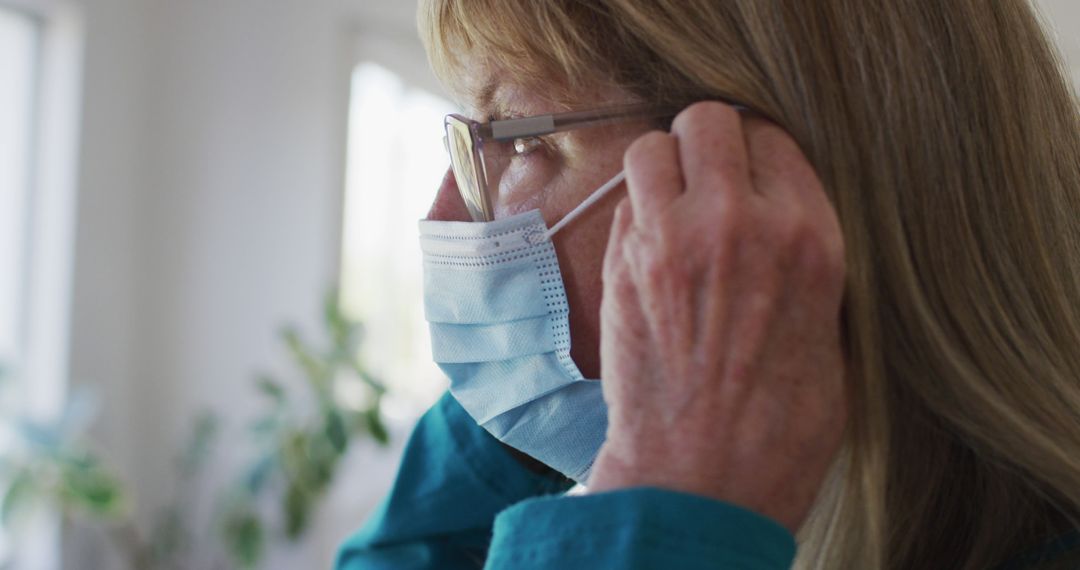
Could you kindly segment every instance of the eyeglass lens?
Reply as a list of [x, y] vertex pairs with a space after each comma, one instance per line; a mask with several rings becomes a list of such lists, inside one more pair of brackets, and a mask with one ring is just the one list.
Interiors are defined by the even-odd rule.
[[482, 194], [483, 176], [477, 169], [483, 166], [477, 163], [477, 153], [474, 153], [474, 143], [469, 124], [454, 117], [447, 117], [446, 125], [447, 149], [450, 155], [451, 165], [459, 191], [474, 221], [486, 221], [490, 219], [488, 203]]
[[512, 160], [515, 154], [514, 141], [485, 140], [481, 142], [474, 137], [471, 128], [471, 122], [451, 115], [446, 121], [447, 148], [450, 154], [451, 163], [460, 193], [474, 221], [489, 221], [494, 219], [493, 207], [503, 186], [521, 183], [509, 169]]

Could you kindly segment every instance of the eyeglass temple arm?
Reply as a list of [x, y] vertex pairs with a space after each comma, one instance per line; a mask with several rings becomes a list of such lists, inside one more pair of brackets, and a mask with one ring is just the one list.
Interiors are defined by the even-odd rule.
[[497, 120], [479, 126], [481, 136], [495, 140], [502, 141], [539, 136], [579, 128], [623, 121], [629, 118], [648, 118], [677, 114], [677, 109], [640, 105], [634, 105], [595, 111], [587, 111], [552, 114], [517, 119]]
[[[533, 137], [580, 128], [624, 121], [629, 118], [656, 118], [676, 115], [681, 109], [670, 107], [659, 107], [648, 105], [631, 105], [597, 111], [586, 111], [544, 115], [517, 119], [498, 120], [479, 125], [480, 136], [498, 141], [505, 141]], [[735, 104], [734, 107], [741, 112], [748, 110], [745, 106]]]

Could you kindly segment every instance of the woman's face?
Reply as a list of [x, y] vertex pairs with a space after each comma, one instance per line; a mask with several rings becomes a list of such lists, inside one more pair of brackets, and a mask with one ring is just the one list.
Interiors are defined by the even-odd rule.
[[[492, 196], [495, 218], [503, 218], [538, 208], [549, 227], [577, 206], [595, 190], [621, 171], [624, 152], [636, 138], [651, 128], [650, 122], [641, 121], [575, 130], [546, 136], [541, 144], [511, 160], [503, 176], [497, 195]], [[599, 313], [602, 289], [601, 275], [603, 259], [615, 206], [624, 195], [624, 189], [616, 189], [553, 237], [570, 306], [571, 354], [585, 378], [599, 378]], [[462, 92], [455, 94], [464, 107], [465, 115], [475, 120], [538, 115], [568, 110], [546, 99], [544, 95], [514, 82], [493, 66], [468, 61], [461, 67], [470, 71], [470, 77]], [[471, 221], [455, 183], [452, 172], [448, 170], [428, 215], [430, 220]], [[581, 94], [573, 110], [588, 110], [633, 102], [633, 98], [621, 90], [609, 88]]]

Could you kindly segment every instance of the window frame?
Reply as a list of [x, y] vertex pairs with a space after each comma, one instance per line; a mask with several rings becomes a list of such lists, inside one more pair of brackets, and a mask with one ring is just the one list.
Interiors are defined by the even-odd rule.
[[[19, 320], [19, 362], [11, 391], [22, 417], [45, 422], [58, 418], [63, 410], [68, 386], [72, 280], [74, 271], [75, 238], [83, 50], [85, 34], [83, 8], [71, 0], [0, 0], [0, 8], [27, 17], [37, 26], [28, 156], [24, 232]], [[61, 559], [61, 519], [58, 513], [43, 513], [27, 522], [2, 562], [14, 569], [58, 569]]]
[[0, 354], [0, 365], [13, 367], [8, 373], [20, 370], [26, 358], [29, 329], [29, 305], [28, 300], [32, 293], [31, 289], [33, 264], [32, 230], [31, 225], [35, 212], [35, 186], [39, 134], [38, 130], [41, 104], [43, 33], [44, 23], [38, 15], [19, 7], [0, 3], [0, 11], [8, 12], [14, 17], [23, 19], [34, 28], [29, 91], [29, 102], [27, 110], [30, 115], [24, 142], [27, 151], [24, 159], [25, 177], [22, 183], [22, 202], [24, 219], [21, 229], [21, 250], [18, 254], [15, 302], [15, 345], [14, 354]]

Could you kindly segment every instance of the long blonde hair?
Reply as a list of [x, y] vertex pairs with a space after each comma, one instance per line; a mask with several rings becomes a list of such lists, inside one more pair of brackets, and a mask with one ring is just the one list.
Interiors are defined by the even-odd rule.
[[815, 166], [838, 213], [845, 236], [849, 270], [843, 318], [852, 400], [851, 420], [844, 448], [800, 536], [798, 568], [984, 569], [1077, 523], [1080, 506], [1080, 112], [1058, 56], [1025, 0], [428, 0], [420, 8], [421, 29], [435, 70], [448, 82], [464, 72], [461, 54], [493, 58], [514, 80], [543, 89], [554, 99], [600, 81], [617, 85], [648, 101], [673, 105], [722, 96], [746, 103], [787, 128]]

